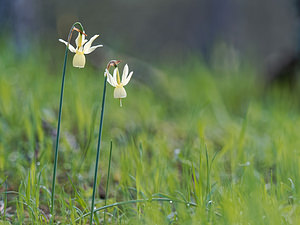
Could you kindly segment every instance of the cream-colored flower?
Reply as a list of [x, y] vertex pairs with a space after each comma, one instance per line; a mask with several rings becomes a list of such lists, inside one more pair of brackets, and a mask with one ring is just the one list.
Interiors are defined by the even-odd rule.
[[[75, 41], [76, 43], [76, 48], [74, 48], [70, 43], [68, 47], [71, 52], [75, 53], [73, 60], [73, 66], [76, 67], [80, 68], [84, 68], [86, 60], [85, 58], [85, 54], [88, 54], [92, 52], [97, 48], [99, 47], [103, 47], [103, 45], [101, 45], [91, 46], [93, 42], [99, 35], [95, 35], [88, 41], [83, 34], [79, 33], [78, 36]], [[58, 40], [66, 45], [68, 45], [68, 42], [61, 39]]]
[[133, 71], [129, 73], [129, 69], [127, 63], [124, 67], [122, 77], [122, 81], [120, 78], [118, 67], [114, 69], [113, 76], [112, 76], [106, 68], [104, 75], [105, 76], [107, 76], [107, 79], [108, 83], [114, 87], [115, 87], [114, 94], [114, 98], [116, 98], [120, 99], [120, 106], [122, 106], [121, 101], [122, 98], [126, 98], [127, 96], [126, 90], [125, 90], [124, 86], [128, 84], [133, 74]]

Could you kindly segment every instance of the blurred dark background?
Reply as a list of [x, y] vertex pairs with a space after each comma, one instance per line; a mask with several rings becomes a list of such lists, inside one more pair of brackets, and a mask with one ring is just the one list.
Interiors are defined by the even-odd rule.
[[171, 61], [180, 62], [191, 55], [199, 55], [209, 62], [216, 51], [216, 46], [226, 46], [217, 49], [225, 49], [225, 53], [221, 51], [224, 57], [233, 56], [240, 58], [246, 57], [256, 63], [258, 68], [263, 68], [271, 61], [279, 71], [278, 62], [285, 64], [298, 53], [299, 43], [299, 22], [297, 6], [299, 6], [299, 1], [293, 0], [191, 0], [184, 1], [176, 0], [153, 0], [149, 1], [133, 0], [123, 1], [119, 0], [101, 1], [90, 0], [84, 1], [63, 1], [55, 0], [49, 1], [27, 0], [0, 0], [0, 22], [2, 36], [10, 36], [13, 40], [16, 51], [21, 54], [28, 51], [36, 45], [52, 47], [60, 45], [56, 39], [61, 38], [66, 39], [69, 28], [76, 21], [81, 21], [89, 37], [95, 34], [101, 34], [100, 39], [95, 42], [102, 43], [108, 49], [151, 63], [160, 62], [167, 59]]

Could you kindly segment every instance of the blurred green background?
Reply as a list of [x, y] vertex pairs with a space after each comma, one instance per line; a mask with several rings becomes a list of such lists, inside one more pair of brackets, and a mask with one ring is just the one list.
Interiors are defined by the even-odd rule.
[[[63, 109], [58, 169], [56, 221], [65, 224], [75, 224], [75, 219], [89, 212], [96, 150], [104, 68], [110, 59], [122, 59], [121, 69], [127, 62], [134, 75], [126, 90], [128, 95], [120, 109], [118, 100], [113, 99], [113, 88], [108, 87], [100, 163], [96, 207], [103, 207], [106, 182], [110, 139], [113, 143], [112, 171], [108, 203], [137, 199], [168, 196], [198, 205], [149, 202], [113, 207], [108, 210], [108, 223], [116, 224], [300, 224], [300, 143], [298, 138], [300, 121], [299, 83], [297, 79], [299, 58], [298, 49], [299, 18], [297, 8], [300, 1], [272, 0], [239, 1], [235, 0], [143, 1], [74, 1], [0, 0], [0, 219], [16, 224], [44, 224], [50, 221], [49, 208], [51, 179], [58, 110], [59, 91], [65, 46], [57, 38], [66, 39], [71, 25], [76, 21], [82, 22], [89, 39], [95, 34], [101, 35], [94, 43], [105, 46], [86, 56], [86, 69], [72, 68], [73, 53], [69, 53]], [[103, 214], [99, 213], [99, 224], [103, 221]], [[89, 221], [82, 218], [81, 223], [85, 224]]]

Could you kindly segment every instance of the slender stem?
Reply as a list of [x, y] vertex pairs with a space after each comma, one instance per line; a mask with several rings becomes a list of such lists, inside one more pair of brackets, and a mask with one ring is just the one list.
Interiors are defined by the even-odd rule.
[[[52, 185], [51, 198], [51, 216], [54, 217], [54, 201], [55, 189], [56, 173], [57, 169], [58, 151], [59, 142], [60, 130], [61, 117], [62, 109], [63, 97], [64, 87], [65, 75], [67, 58], [68, 50], [68, 48], [66, 48], [65, 55], [63, 70], [62, 80], [61, 89], [60, 101], [59, 108], [58, 122], [57, 129], [56, 144], [54, 160], [53, 175]], [[53, 221], [53, 219], [50, 220]]]
[[[155, 201], [162, 202], [168, 202], [172, 203], [173, 202], [185, 204], [188, 206], [198, 207], [197, 206], [197, 204], [192, 202], [187, 202], [180, 200], [176, 200], [168, 198], [153, 198], [151, 199], [142, 199], [132, 200], [120, 202], [118, 202], [98, 208], [94, 210], [94, 213], [100, 211], [117, 206], [129, 204], [139, 203], [144, 202], [151, 202]], [[76, 219], [75, 222], [91, 214], [91, 212], [89, 212], [85, 214]]]
[[100, 153], [100, 149], [102, 133], [103, 122], [104, 112], [105, 101], [106, 91], [107, 76], [105, 76], [104, 83], [103, 93], [102, 102], [101, 112], [99, 129], [98, 142], [97, 148], [97, 152], [96, 161], [94, 178], [93, 191], [91, 207], [91, 211], [90, 224], [91, 225], [93, 221], [94, 207], [95, 194], [96, 190], [97, 179], [98, 165]]
[[80, 27], [80, 31], [84, 32], [83, 31], [83, 28], [81, 24], [78, 22], [77, 22], [73, 24], [69, 32], [68, 37], [68, 43], [66, 47], [65, 52], [64, 62], [62, 76], [61, 90], [60, 97], [59, 109], [58, 120], [57, 128], [56, 143], [54, 160], [53, 175], [51, 197], [51, 206], [50, 204], [51, 210], [51, 224], [53, 224], [54, 218], [54, 205], [55, 187], [56, 177], [57, 169], [58, 153], [59, 141], [60, 131], [61, 117], [62, 111], [63, 97], [65, 78], [66, 68], [68, 52], [69, 43], [72, 35], [73, 29], [76, 26], [74, 25], [79, 25]]
[[[110, 143], [110, 147], [109, 162], [108, 169], [107, 180], [106, 187], [105, 191], [106, 189], [105, 198], [105, 205], [107, 204], [108, 190], [109, 181], [110, 175], [111, 162], [112, 154], [112, 140]], [[105, 213], [104, 216], [104, 225], [106, 222], [105, 218], [106, 220]]]

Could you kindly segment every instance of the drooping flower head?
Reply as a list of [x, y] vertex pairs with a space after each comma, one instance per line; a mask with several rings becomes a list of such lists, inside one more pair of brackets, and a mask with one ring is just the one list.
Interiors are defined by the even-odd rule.
[[132, 70], [129, 74], [129, 69], [127, 63], [124, 67], [122, 77], [122, 79], [120, 79], [119, 69], [116, 65], [112, 76], [107, 68], [105, 71], [104, 76], [107, 76], [107, 80], [110, 85], [114, 87], [115, 87], [114, 92], [114, 98], [116, 98], [120, 99], [120, 106], [122, 106], [122, 104], [121, 99], [127, 97], [127, 94], [125, 89], [124, 86], [126, 86], [129, 82], [133, 74], [133, 72]]
[[86, 60], [85, 58], [85, 54], [88, 54], [92, 52], [99, 47], [103, 47], [103, 45], [101, 45], [91, 46], [93, 42], [99, 35], [95, 35], [88, 41], [89, 40], [85, 39], [85, 35], [80, 32], [79, 31], [78, 36], [75, 41], [76, 45], [76, 48], [75, 48], [70, 44], [68, 45], [68, 42], [61, 39], [58, 40], [63, 43], [68, 46], [68, 47], [71, 52], [75, 53], [73, 60], [73, 66], [76, 67], [80, 68], [84, 68]]

